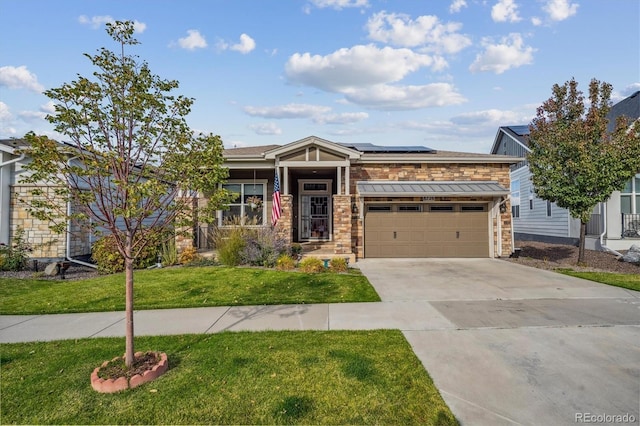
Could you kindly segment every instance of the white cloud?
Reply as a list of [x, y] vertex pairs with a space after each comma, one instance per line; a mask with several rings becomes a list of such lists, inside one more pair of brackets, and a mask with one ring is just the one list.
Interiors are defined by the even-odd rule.
[[373, 45], [358, 45], [351, 48], [342, 48], [326, 56], [296, 53], [290, 57], [285, 66], [285, 73], [290, 82], [314, 87], [331, 92], [342, 92], [355, 88], [398, 81], [408, 74], [421, 68], [439, 64], [430, 56], [416, 53], [408, 49], [396, 49], [389, 47], [379, 48]]
[[636, 92], [636, 91], [640, 91], [640, 82], [636, 82], [631, 84], [626, 87], [625, 88], [623, 92], [624, 96], [628, 96]]
[[482, 44], [485, 49], [482, 53], [477, 55], [475, 60], [469, 68], [471, 72], [484, 72], [488, 71], [497, 74], [501, 74], [507, 70], [529, 64], [533, 63], [533, 53], [535, 49], [529, 46], [525, 46], [521, 35], [517, 33], [513, 33], [508, 36], [503, 38], [498, 44], [492, 44], [492, 40], [488, 38], [483, 39]]
[[0, 122], [5, 122], [9, 121], [13, 119], [13, 115], [11, 113], [9, 108], [4, 102], [0, 101]]
[[255, 49], [256, 45], [255, 41], [248, 35], [243, 33], [240, 37], [240, 42], [231, 46], [230, 49], [241, 53], [246, 54], [250, 52]]
[[542, 25], [542, 20], [538, 17], [532, 17], [531, 19], [531, 23], [535, 26], [539, 26]]
[[187, 30], [188, 35], [186, 37], [178, 39], [178, 44], [181, 48], [189, 50], [194, 50], [200, 48], [206, 48], [207, 44], [206, 39], [202, 36], [198, 30], [189, 29], [191, 30]]
[[47, 113], [40, 111], [21, 111], [18, 115], [21, 119], [25, 121], [44, 120], [46, 117]]
[[55, 112], [55, 104], [53, 101], [49, 101], [45, 104], [41, 105], [39, 109], [43, 112], [47, 114], [54, 114]]
[[338, 10], [345, 8], [350, 8], [369, 7], [369, 0], [309, 0], [313, 5], [318, 8], [332, 8]]
[[458, 52], [471, 44], [471, 40], [463, 34], [458, 34], [463, 25], [455, 22], [441, 23], [437, 16], [428, 15], [420, 16], [413, 20], [407, 15], [403, 14], [388, 13], [384, 11], [371, 15], [366, 25], [368, 32], [368, 37], [372, 40], [404, 47], [412, 47], [423, 46], [425, 51], [440, 52], [451, 54]]
[[521, 20], [520, 16], [518, 14], [518, 6], [514, 0], [499, 0], [492, 8], [491, 14], [492, 18], [495, 22], [517, 22]]
[[332, 114], [320, 115], [313, 118], [313, 122], [320, 124], [352, 124], [367, 119], [369, 116], [369, 114], [362, 112], [357, 112], [353, 113], [348, 113]]
[[274, 123], [264, 123], [260, 124], [249, 125], [249, 128], [259, 135], [278, 135], [282, 134], [282, 130]]
[[467, 101], [461, 94], [457, 92], [454, 86], [448, 83], [435, 83], [431, 84], [418, 86], [411, 85], [405, 86], [395, 86], [384, 84], [380, 84], [369, 88], [353, 90], [345, 94], [346, 98], [351, 102], [371, 108], [382, 110], [403, 110], [418, 109], [430, 107], [438, 107], [461, 104]]
[[285, 105], [268, 107], [258, 107], [248, 106], [243, 108], [244, 112], [252, 116], [257, 116], [265, 118], [281, 119], [302, 118], [310, 118], [318, 115], [327, 113], [331, 111], [330, 107], [306, 104], [289, 104]]
[[10, 89], [25, 89], [40, 93], [44, 91], [44, 87], [39, 83], [36, 75], [28, 70], [26, 66], [23, 65], [18, 67], [10, 66], [6, 66], [0, 67], [0, 87], [4, 86]]
[[[85, 15], [81, 15], [78, 19], [79, 22], [84, 25], [89, 25], [93, 29], [99, 29], [103, 25], [107, 23], [113, 23], [117, 20], [108, 15], [94, 16], [90, 18]], [[134, 32], [141, 33], [145, 31], [147, 26], [145, 23], [135, 20], [133, 22], [134, 28]]]
[[451, 13], [456, 13], [460, 12], [463, 7], [467, 7], [467, 5], [466, 0], [453, 0], [450, 6], [449, 11]]
[[490, 109], [462, 114], [451, 118], [451, 122], [457, 125], [477, 125], [490, 126], [496, 128], [500, 126], [526, 124], [530, 122], [533, 116], [526, 116], [515, 111], [509, 111], [494, 109]]
[[556, 21], [561, 21], [567, 19], [572, 16], [576, 14], [579, 6], [577, 3], [572, 3], [568, 0], [548, 0], [543, 9], [547, 13], [551, 20]]

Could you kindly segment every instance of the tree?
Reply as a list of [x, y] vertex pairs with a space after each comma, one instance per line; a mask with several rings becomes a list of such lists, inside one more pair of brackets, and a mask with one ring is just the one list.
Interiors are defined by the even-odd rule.
[[583, 94], [578, 89], [578, 83], [573, 79], [560, 86], [556, 84], [552, 89], [552, 96], [537, 109], [536, 117], [530, 125], [530, 143], [529, 165], [536, 194], [541, 198], [555, 203], [560, 207], [569, 209], [571, 215], [581, 221], [578, 264], [584, 264], [584, 250], [586, 225], [594, 208], [598, 203], [606, 201], [614, 191], [622, 189], [627, 181], [640, 171], [640, 120], [630, 124], [627, 117], [618, 117], [613, 133], [607, 133], [608, 117], [612, 88], [610, 84], [593, 79], [589, 86], [589, 99], [586, 108]]
[[[45, 92], [56, 104], [54, 114], [47, 117], [58, 132], [69, 138], [70, 142], [64, 144], [30, 133], [25, 136], [31, 146], [25, 151], [33, 160], [28, 167], [32, 174], [25, 181], [41, 184], [34, 192], [38, 201], [31, 203], [31, 212], [39, 218], [52, 221], [54, 230], [64, 231], [68, 220], [82, 220], [91, 223], [93, 232], [99, 235], [112, 235], [125, 264], [126, 312], [126, 340], [125, 363], [130, 368], [134, 359], [133, 293], [134, 287], [134, 263], [144, 248], [169, 237], [166, 230], [188, 228], [195, 218], [204, 221], [213, 219], [215, 210], [228, 201], [228, 195], [218, 184], [227, 178], [227, 170], [222, 165], [222, 142], [219, 136], [194, 134], [185, 121], [194, 99], [170, 95], [179, 86], [177, 81], [162, 79], [151, 73], [147, 63], [125, 53], [125, 47], [139, 43], [133, 36], [133, 24], [127, 21], [107, 24], [107, 32], [120, 46], [119, 54], [102, 47], [94, 56], [85, 54], [97, 69], [91, 79], [80, 76], [76, 80]], [[194, 202], [198, 192], [207, 194], [209, 201], [203, 208]], [[60, 197], [65, 197], [74, 210], [60, 208]]]

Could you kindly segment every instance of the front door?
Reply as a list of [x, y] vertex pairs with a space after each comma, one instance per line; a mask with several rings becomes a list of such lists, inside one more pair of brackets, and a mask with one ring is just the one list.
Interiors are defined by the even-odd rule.
[[300, 222], [299, 227], [301, 240], [331, 240], [331, 199], [330, 195], [331, 185], [330, 181], [309, 181], [300, 182], [300, 195], [299, 212]]

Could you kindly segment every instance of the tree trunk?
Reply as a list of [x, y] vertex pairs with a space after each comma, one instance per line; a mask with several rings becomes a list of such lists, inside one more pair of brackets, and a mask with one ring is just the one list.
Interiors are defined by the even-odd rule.
[[578, 258], [578, 265], [582, 266], [586, 264], [585, 259], [585, 245], [586, 229], [587, 223], [581, 220], [580, 229], [579, 251]]
[[134, 299], [133, 292], [134, 288], [133, 287], [134, 281], [133, 277], [134, 271], [134, 265], [133, 260], [128, 256], [125, 260], [125, 274], [126, 296], [126, 329], [125, 352], [125, 364], [128, 368], [132, 366], [134, 361], [134, 321], [133, 314], [134, 310], [133, 303]]

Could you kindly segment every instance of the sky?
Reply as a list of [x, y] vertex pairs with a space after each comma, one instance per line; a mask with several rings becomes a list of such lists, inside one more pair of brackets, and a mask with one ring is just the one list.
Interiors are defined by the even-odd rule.
[[312, 135], [336, 142], [402, 146], [426, 146], [432, 149], [488, 153], [500, 126], [528, 124], [543, 101], [550, 97], [552, 86], [575, 78], [585, 95], [592, 78], [612, 84], [614, 103], [640, 89], [640, 2], [636, 0], [123, 0], [0, 0], [0, 138], [18, 138], [31, 131], [65, 141], [44, 118], [54, 111], [53, 102], [42, 93], [95, 71], [85, 54], [95, 54], [102, 46], [114, 51], [120, 48], [106, 33], [105, 23], [117, 20], [133, 20], [139, 45], [128, 47], [127, 52], [147, 61], [153, 74], [181, 83], [176, 93], [196, 100], [186, 121], [194, 131], [220, 135], [226, 148], [290, 143]]

